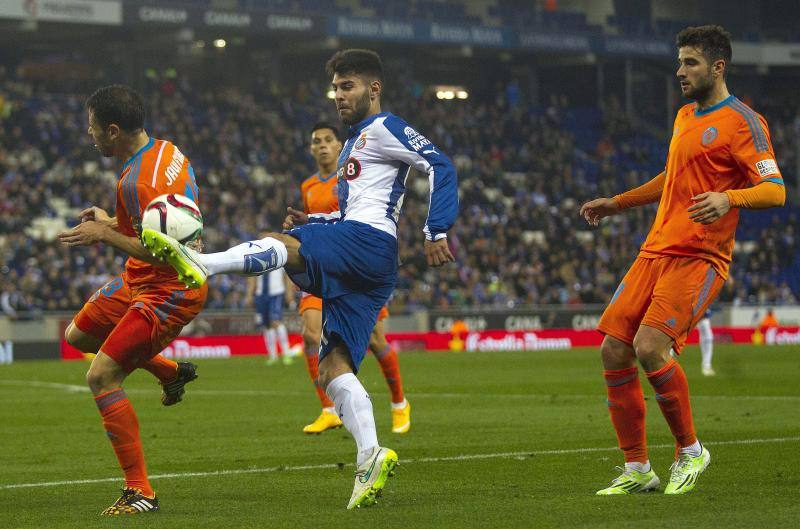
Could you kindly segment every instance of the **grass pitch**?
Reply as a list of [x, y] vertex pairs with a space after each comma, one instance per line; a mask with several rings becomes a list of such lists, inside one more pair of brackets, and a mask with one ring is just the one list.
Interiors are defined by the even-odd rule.
[[[85, 362], [29, 362], [0, 367], [0, 528], [167, 527], [171, 528], [342, 527], [404, 528], [463, 527], [760, 527], [790, 527], [800, 519], [800, 389], [800, 352], [791, 347], [718, 346], [715, 355], [716, 378], [701, 377], [698, 350], [689, 347], [681, 359], [690, 381], [698, 433], [710, 449], [713, 461], [690, 496], [669, 497], [656, 493], [623, 497], [596, 497], [593, 492], [610, 482], [622, 460], [605, 408], [605, 394], [597, 351], [449, 354], [401, 354], [401, 367], [412, 410], [412, 431], [404, 436], [390, 434], [389, 396], [374, 359], [366, 358], [361, 377], [372, 396], [381, 444], [396, 449], [402, 463], [377, 506], [357, 511], [344, 510], [351, 491], [355, 448], [344, 429], [308, 437], [300, 431], [320, 410], [301, 360], [291, 367], [265, 367], [261, 358], [198, 361], [200, 378], [189, 386], [183, 403], [168, 409], [159, 404], [159, 389], [148, 372], [135, 372], [124, 386], [137, 411], [150, 473], [161, 503], [161, 512], [118, 519], [103, 519], [97, 514], [118, 497], [121, 474], [84, 381]], [[672, 439], [654, 400], [648, 399], [648, 434], [654, 468], [665, 483], [673, 454]], [[653, 395], [644, 379], [645, 395]]]

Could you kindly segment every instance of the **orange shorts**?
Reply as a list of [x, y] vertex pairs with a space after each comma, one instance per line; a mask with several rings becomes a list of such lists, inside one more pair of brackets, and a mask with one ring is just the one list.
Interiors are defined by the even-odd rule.
[[656, 328], [674, 339], [673, 350], [678, 354], [684, 346], [688, 333], [702, 317], [723, 286], [724, 280], [715, 270], [710, 262], [698, 258], [674, 257], [645, 258], [640, 256], [635, 261], [623, 279], [601, 318], [597, 329], [604, 334], [609, 335], [631, 345], [640, 325]]
[[83, 332], [104, 340], [100, 350], [110, 356], [126, 370], [130, 372], [142, 362], [148, 360], [163, 350], [202, 309], [206, 300], [208, 289], [207, 284], [199, 289], [189, 290], [175, 284], [129, 287], [124, 274], [114, 278], [94, 294], [74, 318], [75, 325]]
[[[298, 310], [301, 316], [306, 310], [314, 309], [320, 311], [322, 310], [322, 299], [313, 295], [303, 294], [298, 307]], [[377, 320], [378, 322], [385, 320], [390, 314], [386, 305], [380, 311]]]

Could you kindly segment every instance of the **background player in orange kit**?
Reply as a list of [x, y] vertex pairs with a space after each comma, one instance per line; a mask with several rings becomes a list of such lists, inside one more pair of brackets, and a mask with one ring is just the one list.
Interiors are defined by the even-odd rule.
[[[321, 122], [313, 127], [311, 134], [311, 151], [319, 170], [300, 185], [305, 213], [331, 213], [339, 210], [336, 172], [337, 160], [343, 145], [338, 137], [338, 129], [329, 123]], [[315, 385], [323, 410], [318, 418], [302, 430], [306, 433], [317, 434], [328, 429], [342, 427], [342, 422], [336, 414], [332, 402], [318, 382], [318, 355], [322, 330], [322, 299], [303, 292], [298, 309], [303, 321], [303, 345], [309, 374]], [[378, 360], [392, 395], [392, 432], [405, 434], [410, 428], [410, 406], [404, 395], [397, 353], [386, 340], [383, 321], [390, 315], [385, 305], [379, 313], [377, 322], [370, 337], [369, 348]]]
[[679, 69], [677, 73], [683, 95], [695, 102], [681, 107], [676, 117], [665, 170], [646, 184], [611, 198], [598, 198], [583, 205], [579, 213], [592, 225], [627, 208], [659, 202], [656, 218], [638, 257], [621, 282], [597, 327], [605, 336], [601, 349], [610, 415], [627, 463], [622, 474], [598, 494], [625, 494], [655, 489], [660, 483], [648, 460], [645, 431], [645, 403], [636, 365], [637, 358], [656, 393], [656, 400], [677, 443], [677, 460], [673, 463], [665, 494], [680, 494], [693, 491], [698, 477], [710, 463], [710, 453], [696, 438], [685, 373], [669, 353], [671, 347], [679, 355], [688, 334], [709, 307], [728, 275], [740, 208], [766, 208], [784, 205], [785, 195], [783, 180], [774, 156], [766, 120], [728, 92], [725, 77], [731, 58], [730, 35], [719, 25], [686, 28], [677, 35]]
[[143, 367], [155, 373], [163, 381], [165, 405], [179, 401], [185, 384], [197, 377], [191, 364], [177, 364], [158, 355], [201, 310], [207, 295], [207, 286], [187, 291], [172, 269], [163, 265], [144, 248], [138, 238], [143, 210], [154, 197], [167, 193], [183, 194], [197, 202], [198, 192], [193, 170], [188, 160], [175, 145], [167, 141], [150, 138], [144, 129], [145, 113], [143, 100], [136, 92], [125, 86], [115, 85], [98, 89], [86, 102], [89, 122], [88, 131], [101, 154], [124, 162], [118, 186], [115, 218], [96, 206], [81, 211], [81, 224], [58, 235], [61, 241], [71, 247], [105, 243], [129, 255], [124, 273], [97, 291], [76, 316], [66, 331], [66, 340], [83, 351], [97, 352], [87, 374], [87, 381], [102, 417], [104, 426], [125, 476], [125, 485], [122, 496], [101, 514], [107, 515], [130, 514], [158, 510], [158, 502], [148, 479], [136, 415], [120, 384], [137, 367]]

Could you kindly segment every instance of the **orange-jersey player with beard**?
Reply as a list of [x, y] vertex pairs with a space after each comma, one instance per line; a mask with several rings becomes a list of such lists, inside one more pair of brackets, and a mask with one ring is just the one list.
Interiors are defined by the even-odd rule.
[[598, 198], [583, 205], [580, 213], [592, 225], [627, 208], [659, 202], [654, 224], [637, 258], [621, 282], [599, 322], [598, 330], [605, 335], [601, 349], [609, 410], [625, 460], [625, 471], [597, 495], [622, 494], [657, 489], [660, 482], [650, 464], [645, 437], [645, 403], [636, 364], [641, 364], [676, 443], [676, 456], [664, 494], [690, 493], [711, 459], [708, 449], [698, 441], [695, 431], [686, 376], [671, 351], [679, 355], [688, 333], [703, 316], [727, 279], [740, 207], [758, 209], [782, 206], [785, 199], [784, 183], [774, 155], [766, 120], [728, 92], [725, 77], [731, 58], [730, 35], [719, 25], [685, 28], [677, 37], [679, 67], [677, 73], [683, 95], [694, 101], [680, 109], [676, 117], [665, 170], [646, 184], [611, 198]]

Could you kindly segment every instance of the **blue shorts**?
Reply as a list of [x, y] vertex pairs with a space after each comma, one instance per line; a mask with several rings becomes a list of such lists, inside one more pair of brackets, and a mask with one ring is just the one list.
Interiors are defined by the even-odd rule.
[[272, 322], [281, 321], [283, 314], [283, 308], [284, 294], [274, 295], [275, 296], [258, 297], [255, 302], [256, 314], [256, 319], [258, 324], [268, 328]]
[[397, 279], [398, 257], [397, 239], [390, 235], [361, 222], [346, 221], [327, 224], [315, 223], [300, 226], [287, 233], [301, 242], [299, 251], [306, 262], [306, 272], [301, 274], [290, 274], [290, 278], [304, 291], [322, 298], [322, 310], [323, 330], [319, 356], [320, 360], [342, 341], [347, 347], [356, 373], [366, 353], [370, 336], [382, 307], [386, 304], [395, 287]]

